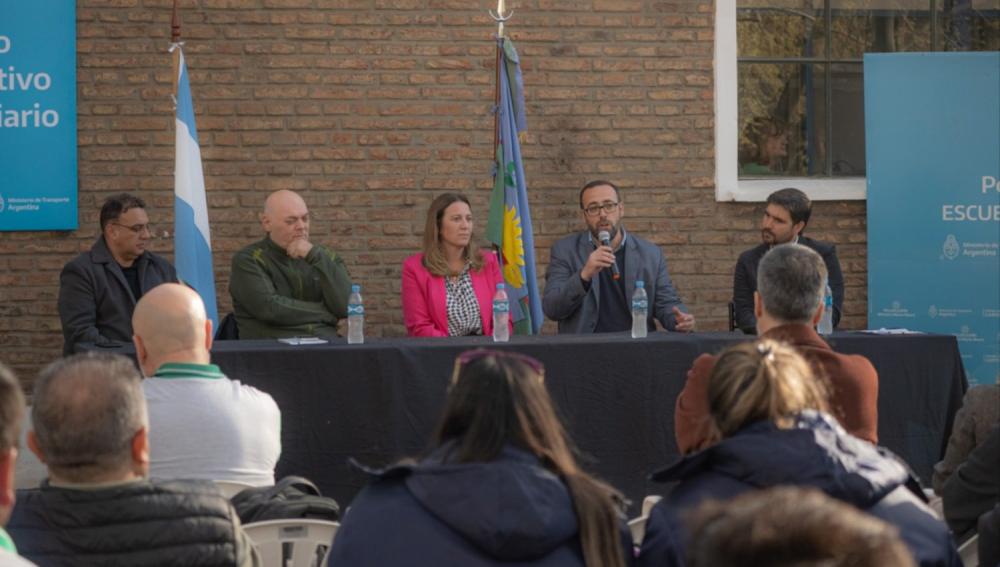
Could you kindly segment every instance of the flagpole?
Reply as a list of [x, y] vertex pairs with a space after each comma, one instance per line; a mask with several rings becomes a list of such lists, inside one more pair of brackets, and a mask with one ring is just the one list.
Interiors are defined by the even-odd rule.
[[504, 23], [513, 16], [513, 9], [509, 13], [505, 13], [505, 0], [498, 0], [497, 12], [490, 11], [489, 14], [498, 24], [496, 49], [496, 66], [495, 97], [494, 128], [495, 132], [493, 150], [494, 160], [500, 138], [500, 131], [499, 122], [500, 114], [499, 110], [500, 102], [500, 87], [501, 83], [500, 79], [501, 65], [501, 47], [504, 36]]
[[173, 56], [173, 93], [176, 98], [178, 88], [180, 57], [180, 50], [178, 49], [181, 35], [181, 27], [178, 9], [178, 0], [173, 0], [171, 24], [171, 43], [170, 50]]

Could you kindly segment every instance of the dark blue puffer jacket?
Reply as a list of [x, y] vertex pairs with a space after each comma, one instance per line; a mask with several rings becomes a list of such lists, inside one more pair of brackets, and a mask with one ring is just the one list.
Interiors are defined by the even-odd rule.
[[[578, 535], [577, 519], [568, 489], [559, 478], [541, 466], [537, 458], [520, 450], [506, 448], [497, 460], [487, 463], [446, 464], [439, 461], [442, 450], [417, 465], [395, 467], [378, 473], [378, 477], [355, 498], [334, 541], [329, 563], [330, 567], [455, 566], [472, 567], [483, 566], [580, 567], [584, 565]], [[631, 541], [623, 524], [622, 537], [627, 566], [632, 562]]]
[[786, 485], [813, 487], [836, 499], [848, 503], [899, 528], [901, 538], [921, 566], [961, 567], [961, 561], [947, 527], [937, 519], [923, 501], [918, 485], [906, 467], [885, 450], [849, 435], [829, 416], [810, 411], [802, 413], [793, 429], [780, 429], [770, 422], [756, 422], [715, 445], [682, 459], [673, 465], [653, 475], [654, 480], [664, 482], [680, 481], [674, 490], [651, 511], [638, 566], [683, 566], [687, 534], [679, 515], [708, 499], [727, 500], [747, 491]]

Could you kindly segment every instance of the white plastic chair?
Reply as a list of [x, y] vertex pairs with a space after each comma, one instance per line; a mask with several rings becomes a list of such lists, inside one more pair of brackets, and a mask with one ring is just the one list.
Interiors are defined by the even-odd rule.
[[218, 480], [213, 481], [227, 499], [230, 499], [237, 494], [247, 488], [253, 487], [254, 485], [238, 481]]
[[282, 519], [245, 524], [243, 528], [253, 542], [264, 567], [324, 567], [324, 560], [340, 524], [336, 522], [308, 519]]

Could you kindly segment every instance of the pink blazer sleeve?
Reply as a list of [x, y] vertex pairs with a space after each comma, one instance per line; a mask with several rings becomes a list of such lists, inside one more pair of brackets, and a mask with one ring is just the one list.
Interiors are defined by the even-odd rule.
[[[417, 254], [406, 259], [403, 266], [401, 293], [404, 321], [409, 336], [429, 337], [434, 336], [447, 336], [447, 313], [437, 313], [434, 305], [436, 284], [438, 279], [431, 275], [422, 264], [422, 254]], [[442, 284], [440, 293], [443, 297], [444, 291]], [[444, 324], [442, 329], [441, 320], [444, 315]]]

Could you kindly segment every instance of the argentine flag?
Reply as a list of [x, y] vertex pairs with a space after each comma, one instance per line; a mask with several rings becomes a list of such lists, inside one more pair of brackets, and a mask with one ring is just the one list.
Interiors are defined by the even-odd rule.
[[180, 46], [176, 45], [179, 62], [177, 66], [175, 183], [175, 266], [180, 280], [198, 292], [204, 302], [207, 314], [213, 323], [213, 329], [218, 329], [218, 317], [209, 225], [202, 165], [189, 82], [185, 61]]

